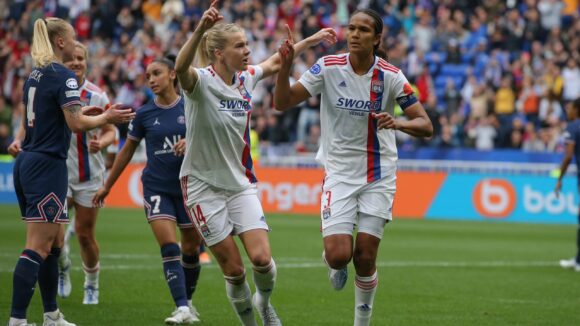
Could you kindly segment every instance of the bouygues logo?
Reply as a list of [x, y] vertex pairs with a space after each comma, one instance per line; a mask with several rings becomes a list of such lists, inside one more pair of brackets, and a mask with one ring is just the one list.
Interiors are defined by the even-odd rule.
[[502, 218], [506, 217], [512, 213], [515, 207], [516, 201], [516, 192], [511, 183], [503, 179], [484, 179], [477, 184], [474, 190], [472, 200], [476, 210], [481, 216], [492, 218]]

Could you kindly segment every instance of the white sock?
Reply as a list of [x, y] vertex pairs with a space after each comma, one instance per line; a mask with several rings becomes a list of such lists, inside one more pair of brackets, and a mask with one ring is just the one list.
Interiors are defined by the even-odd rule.
[[270, 262], [267, 266], [253, 266], [253, 276], [254, 282], [256, 286], [256, 304], [260, 307], [267, 308], [269, 301], [271, 295], [276, 281], [277, 271], [276, 264], [272, 258]]
[[98, 263], [93, 267], [87, 267], [83, 262], [82, 266], [85, 274], [85, 286], [92, 286], [98, 289], [99, 280], [100, 262], [96, 262]]
[[363, 277], [356, 274], [355, 281], [355, 316], [354, 325], [357, 326], [369, 325], [372, 313], [372, 307], [378, 283], [378, 279], [377, 270], [373, 275], [368, 277]]
[[12, 317], [10, 317], [8, 324], [8, 326], [13, 326], [18, 325], [27, 324], [27, 319], [20, 319]]
[[58, 308], [57, 310], [50, 312], [45, 312], [44, 315], [49, 317], [49, 318], [53, 320], [57, 320], [59, 318], [60, 312]]
[[226, 293], [228, 298], [242, 325], [257, 326], [253, 311], [251, 300], [251, 292], [244, 273], [238, 276], [224, 276], [226, 285]]

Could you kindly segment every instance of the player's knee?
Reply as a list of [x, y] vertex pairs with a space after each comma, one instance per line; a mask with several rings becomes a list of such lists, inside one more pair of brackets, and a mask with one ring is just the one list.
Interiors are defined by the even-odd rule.
[[270, 254], [265, 252], [254, 256], [250, 258], [252, 265], [258, 267], [264, 267], [269, 265], [272, 259]]
[[224, 277], [226, 281], [230, 283], [235, 285], [244, 283], [245, 281], [245, 270], [243, 266], [224, 266], [223, 271]]
[[375, 264], [375, 255], [371, 252], [369, 251], [357, 250], [354, 255], [353, 260], [354, 265], [356, 270], [359, 271], [359, 270], [366, 271], [371, 270], [374, 268]]
[[328, 265], [332, 268], [336, 269], [340, 269], [347, 265], [350, 261], [352, 257], [350, 252], [344, 250], [342, 251], [336, 251], [326, 252], [326, 260]]

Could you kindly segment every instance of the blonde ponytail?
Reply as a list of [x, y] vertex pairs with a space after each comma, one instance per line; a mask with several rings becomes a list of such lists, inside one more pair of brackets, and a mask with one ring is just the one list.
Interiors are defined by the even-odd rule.
[[31, 54], [34, 66], [39, 67], [45, 67], [53, 61], [58, 59], [54, 49], [53, 39], [58, 36], [64, 37], [69, 29], [72, 30], [72, 26], [65, 21], [59, 18], [48, 18], [46, 19], [37, 19], [34, 24], [33, 38], [31, 48]]
[[39, 67], [45, 67], [56, 58], [52, 47], [51, 41], [48, 34], [48, 22], [41, 19], [37, 19], [34, 24], [34, 28], [33, 37], [31, 48], [31, 54], [33, 61], [34, 66]]
[[214, 53], [216, 49], [223, 50], [227, 44], [229, 34], [239, 32], [244, 33], [244, 30], [236, 24], [228, 23], [221, 23], [215, 25], [204, 33], [200, 42], [198, 49], [197, 57], [200, 67], [205, 67], [215, 61], [215, 57]]

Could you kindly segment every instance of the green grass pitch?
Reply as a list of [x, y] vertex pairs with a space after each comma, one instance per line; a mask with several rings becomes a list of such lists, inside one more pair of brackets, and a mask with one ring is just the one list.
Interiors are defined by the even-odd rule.
[[[379, 254], [379, 288], [375, 299], [373, 325], [580, 325], [580, 273], [561, 269], [557, 264], [558, 259], [571, 257], [575, 250], [575, 226], [416, 220], [399, 219], [388, 225]], [[159, 250], [141, 210], [102, 209], [99, 219], [97, 234], [101, 250], [100, 304], [96, 306], [82, 306], [82, 275], [76, 237], [72, 246], [74, 270], [72, 278], [73, 290], [71, 298], [59, 299], [60, 307], [69, 320], [81, 325], [163, 325], [163, 320], [175, 309], [163, 277]], [[270, 215], [267, 219], [272, 229], [270, 236], [274, 257], [278, 265], [278, 280], [272, 301], [285, 325], [352, 325], [353, 311], [353, 270], [351, 265], [348, 285], [342, 292], [333, 291], [326, 277], [326, 270], [320, 259], [322, 245], [318, 219], [312, 216]], [[20, 220], [17, 206], [0, 206], [0, 324], [5, 323], [9, 315], [12, 287], [12, 270], [24, 244], [25, 225]], [[203, 267], [194, 302], [201, 314], [202, 325], [236, 325], [237, 321], [225, 296], [224, 281], [216, 263]], [[28, 313], [29, 322], [41, 323], [42, 309], [38, 287]], [[250, 276], [251, 268], [246, 261], [246, 268]]]

